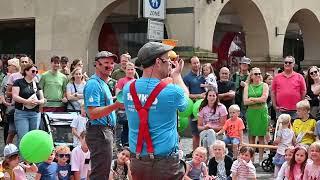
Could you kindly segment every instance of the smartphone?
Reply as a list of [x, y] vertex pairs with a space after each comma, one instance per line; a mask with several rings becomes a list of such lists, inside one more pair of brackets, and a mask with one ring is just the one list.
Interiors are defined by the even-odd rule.
[[90, 160], [91, 159], [85, 159], [85, 164], [89, 164]]

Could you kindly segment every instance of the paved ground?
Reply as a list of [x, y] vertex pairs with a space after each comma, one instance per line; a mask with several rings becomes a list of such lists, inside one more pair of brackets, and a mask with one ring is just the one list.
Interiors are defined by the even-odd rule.
[[[181, 139], [181, 143], [182, 149], [186, 155], [192, 151], [192, 139], [190, 138], [185, 137]], [[269, 180], [273, 179], [271, 173], [267, 173], [263, 171], [261, 167], [257, 167], [257, 179], [260, 180]], [[4, 158], [3, 157], [3, 150], [4, 146], [3, 137], [3, 130], [1, 126], [0, 129], [0, 159]], [[254, 159], [258, 159], [258, 157], [257, 152], [256, 155], [257, 157]], [[247, 139], [243, 140], [246, 142], [247, 142]], [[264, 155], [267, 156], [267, 154]]]

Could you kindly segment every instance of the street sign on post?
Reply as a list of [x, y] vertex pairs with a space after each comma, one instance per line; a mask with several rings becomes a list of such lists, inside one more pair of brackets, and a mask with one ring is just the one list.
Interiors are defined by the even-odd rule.
[[162, 22], [152, 20], [148, 19], [148, 27], [147, 36], [149, 40], [160, 40], [164, 39], [164, 23]]
[[165, 0], [143, 0], [143, 15], [145, 18], [156, 19], [161, 19], [161, 20], [165, 19], [165, 6], [166, 8]]

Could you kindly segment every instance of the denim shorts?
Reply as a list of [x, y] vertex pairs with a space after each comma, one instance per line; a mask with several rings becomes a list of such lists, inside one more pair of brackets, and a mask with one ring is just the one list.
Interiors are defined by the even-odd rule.
[[225, 144], [240, 144], [240, 140], [237, 138], [229, 137], [225, 137], [224, 140]]
[[277, 166], [282, 166], [282, 165], [285, 161], [285, 156], [277, 153], [276, 154], [273, 158], [273, 164], [275, 164]]

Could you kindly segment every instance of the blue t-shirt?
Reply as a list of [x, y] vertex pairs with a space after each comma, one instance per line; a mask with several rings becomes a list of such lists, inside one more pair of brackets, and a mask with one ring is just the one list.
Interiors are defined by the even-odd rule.
[[205, 78], [203, 76], [199, 75], [199, 76], [191, 71], [188, 74], [183, 77], [183, 80], [186, 86], [188, 87], [190, 94], [200, 94], [206, 91], [205, 90], [205, 89], [201, 87], [200, 88], [200, 84], [204, 84], [205, 82]]
[[[154, 154], [166, 156], [178, 148], [177, 118], [177, 110], [184, 111], [187, 106], [188, 102], [187, 98], [183, 90], [179, 86], [172, 84], [168, 84], [159, 94], [153, 103], [149, 110], [149, 118], [148, 120], [149, 130], [154, 148]], [[124, 98], [124, 103], [128, 119], [129, 127], [129, 141], [130, 151], [135, 153], [136, 151], [137, 138], [139, 130], [139, 124], [140, 120], [137, 112], [133, 103], [132, 97], [129, 88], [131, 83], [130, 82], [125, 85], [123, 92]], [[160, 81], [159, 79], [151, 78], [141, 78], [136, 81], [136, 89], [139, 98], [143, 106], [146, 101], [148, 96]], [[143, 149], [141, 155], [147, 155], [146, 149], [146, 145], [144, 142]]]
[[[113, 104], [112, 96], [107, 84], [106, 84], [104, 80], [103, 80], [95, 74], [91, 76], [91, 77], [86, 84], [85, 88], [84, 89], [84, 101], [86, 113], [89, 114], [88, 111], [88, 107], [99, 107], [108, 106]], [[93, 120], [91, 118], [90, 121], [93, 125], [107, 125], [108, 123], [107, 117], [110, 121], [109, 125], [114, 126], [115, 126], [116, 122], [116, 115], [114, 111], [112, 113], [107, 116], [101, 118]]]
[[64, 165], [66, 166], [60, 166], [58, 163], [58, 167], [57, 172], [59, 180], [69, 180], [71, 175], [71, 165], [69, 164]]
[[38, 173], [42, 175], [41, 176], [40, 180], [56, 180], [57, 176], [57, 174], [58, 166], [56, 162], [52, 162], [51, 164], [45, 163], [47, 162], [43, 162], [38, 165]]

